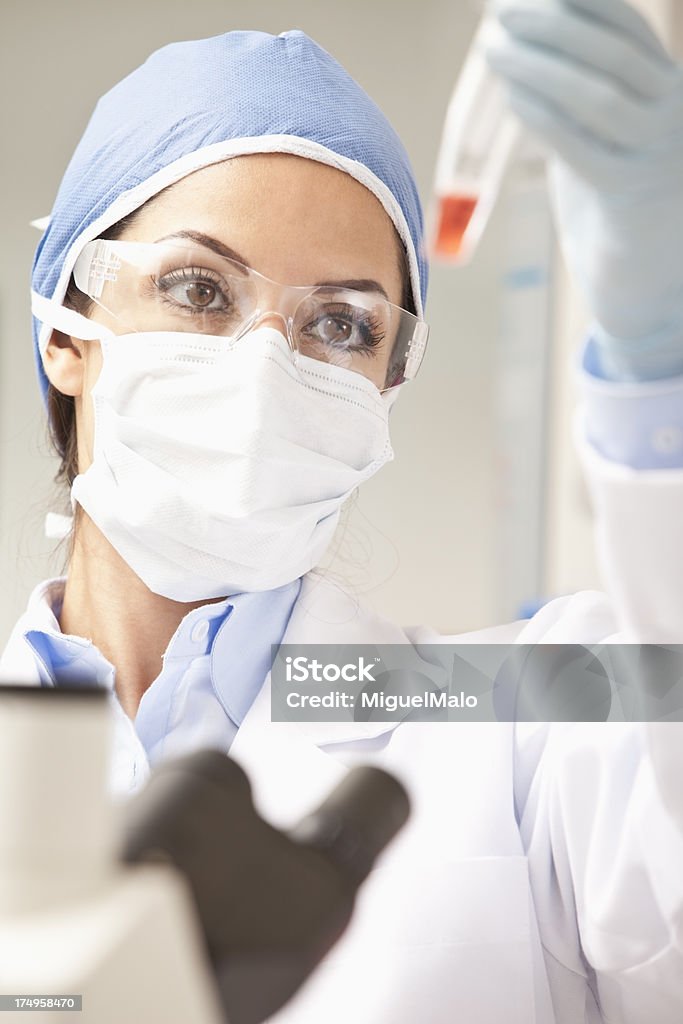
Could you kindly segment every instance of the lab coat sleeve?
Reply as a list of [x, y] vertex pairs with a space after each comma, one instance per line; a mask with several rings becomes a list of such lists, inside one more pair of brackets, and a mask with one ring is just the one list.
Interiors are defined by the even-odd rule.
[[585, 438], [579, 422], [577, 443], [592, 500], [595, 517], [598, 558], [613, 609], [625, 639], [630, 642], [665, 644], [683, 644], [683, 469], [638, 470], [602, 456]]
[[[679, 1024], [683, 1016], [683, 825], [664, 803], [646, 728], [636, 723], [518, 725], [517, 760], [536, 766], [531, 773], [519, 772], [516, 794], [520, 830], [527, 853], [534, 902], [547, 969], [555, 993], [564, 993], [565, 1007], [577, 1011], [576, 1000], [587, 982], [605, 1020], [629, 1024]], [[584, 1018], [563, 1015], [563, 1006], [558, 1005], [558, 1021]]]
[[[521, 834], [528, 855], [531, 884], [548, 973], [554, 980], [554, 991], [570, 991], [573, 979], [586, 979], [605, 1020], [634, 1024], [680, 1022], [683, 1018], [683, 722], [562, 724], [517, 727], [515, 794]], [[585, 438], [585, 419], [577, 423], [578, 445], [594, 508], [599, 559], [619, 633], [611, 639], [650, 644], [683, 644], [683, 472], [679, 469], [637, 469], [604, 456]], [[586, 642], [581, 621], [575, 621], [561, 642]]]
[[620, 630], [630, 642], [674, 644], [683, 642], [683, 407], [683, 380], [681, 376], [646, 382], [618, 382], [603, 380], [597, 374], [594, 348], [589, 341], [583, 353], [579, 378], [583, 406], [576, 422], [576, 443], [593, 503], [596, 522], [597, 548], [603, 577]]

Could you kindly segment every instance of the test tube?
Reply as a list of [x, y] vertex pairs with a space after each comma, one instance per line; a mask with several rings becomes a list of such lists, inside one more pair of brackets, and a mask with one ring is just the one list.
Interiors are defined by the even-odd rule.
[[508, 109], [502, 87], [487, 64], [485, 50], [502, 30], [494, 16], [484, 14], [469, 50], [448, 107], [436, 169], [432, 206], [431, 254], [434, 261], [463, 264], [472, 258], [496, 202], [506, 169], [515, 150], [520, 131], [519, 123]]

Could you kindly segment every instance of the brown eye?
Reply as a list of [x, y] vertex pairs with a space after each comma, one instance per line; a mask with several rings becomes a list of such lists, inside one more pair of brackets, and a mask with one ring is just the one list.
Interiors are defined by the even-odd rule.
[[224, 281], [214, 280], [209, 271], [199, 267], [180, 267], [165, 274], [154, 283], [166, 301], [189, 314], [197, 313], [225, 313], [232, 307], [229, 288]]
[[192, 306], [203, 308], [211, 305], [216, 297], [216, 287], [205, 282], [198, 281], [188, 284], [185, 290], [187, 299]]
[[383, 340], [385, 336], [382, 321], [367, 310], [344, 302], [312, 303], [303, 310], [302, 323], [298, 330], [302, 343], [314, 343], [338, 354], [342, 352], [368, 356]]
[[333, 345], [347, 342], [351, 336], [352, 330], [352, 325], [344, 320], [328, 316], [322, 318], [317, 322], [316, 327], [320, 339], [323, 343]]

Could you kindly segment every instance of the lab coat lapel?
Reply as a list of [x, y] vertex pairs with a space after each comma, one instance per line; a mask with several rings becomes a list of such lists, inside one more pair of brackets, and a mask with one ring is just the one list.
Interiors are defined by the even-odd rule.
[[278, 827], [285, 828], [290, 826], [319, 803], [347, 771], [343, 765], [325, 753], [294, 724], [272, 722], [270, 676], [267, 680], [239, 730], [229, 753], [246, 771], [252, 784], [255, 803], [261, 814]]
[[[243, 766], [251, 778], [257, 806], [268, 819], [281, 826], [291, 824], [322, 800], [347, 771], [343, 764], [319, 748], [324, 744], [349, 742], [374, 737], [392, 730], [396, 722], [334, 722], [280, 723], [271, 721], [271, 680], [269, 675], [245, 719], [230, 750], [230, 755]], [[319, 574], [312, 573], [303, 578], [301, 591], [283, 638], [284, 644], [404, 644], [409, 642], [402, 630], [361, 608], [355, 599]]]
[[[351, 926], [299, 995], [275, 1017], [279, 1024], [346, 1024], [352, 1018], [360, 1024], [406, 1024], [421, 1019], [447, 1024], [455, 1020], [518, 1024], [552, 1020], [552, 1012], [537, 1017], [529, 933], [529, 897], [527, 867], [513, 815], [510, 792], [511, 733], [508, 727], [483, 724], [470, 744], [450, 743], [447, 730], [430, 737], [419, 725], [399, 730], [385, 750], [367, 759], [398, 775], [414, 796], [414, 816], [362, 888]], [[348, 749], [351, 763], [362, 755], [354, 741], [394, 729], [396, 723], [272, 723], [269, 677], [240, 729], [230, 753], [243, 765], [252, 782], [257, 809], [274, 824], [287, 829], [321, 802], [347, 771], [341, 750]], [[310, 578], [305, 581], [283, 643], [348, 644], [408, 643], [406, 633], [363, 610], [350, 598], [325, 581]], [[463, 765], [479, 777], [478, 796], [453, 807], [453, 776]], [[496, 835], [481, 835], [481, 803], [497, 823]], [[326, 743], [335, 743], [334, 753], [325, 753]]]
[[[329, 646], [331, 659], [337, 653], [342, 654], [345, 646], [411, 645], [409, 639], [401, 628], [362, 607], [354, 597], [318, 573], [311, 573], [303, 578], [301, 591], [282, 642], [286, 644], [312, 644]], [[355, 721], [350, 718], [346, 721], [330, 722], [318, 721], [296, 723], [296, 729], [317, 745], [321, 745], [372, 738], [393, 730], [398, 723], [389, 721]]]

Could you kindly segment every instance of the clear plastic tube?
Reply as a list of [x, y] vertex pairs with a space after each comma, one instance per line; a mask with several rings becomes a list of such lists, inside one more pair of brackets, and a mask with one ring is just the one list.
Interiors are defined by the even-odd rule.
[[451, 263], [464, 263], [472, 258], [495, 204], [508, 165], [515, 150], [520, 131], [519, 125], [507, 106], [502, 86], [489, 68], [485, 58], [485, 49], [502, 29], [491, 15], [484, 15], [471, 45], [448, 107], [436, 169], [432, 209], [431, 253], [434, 260]]

